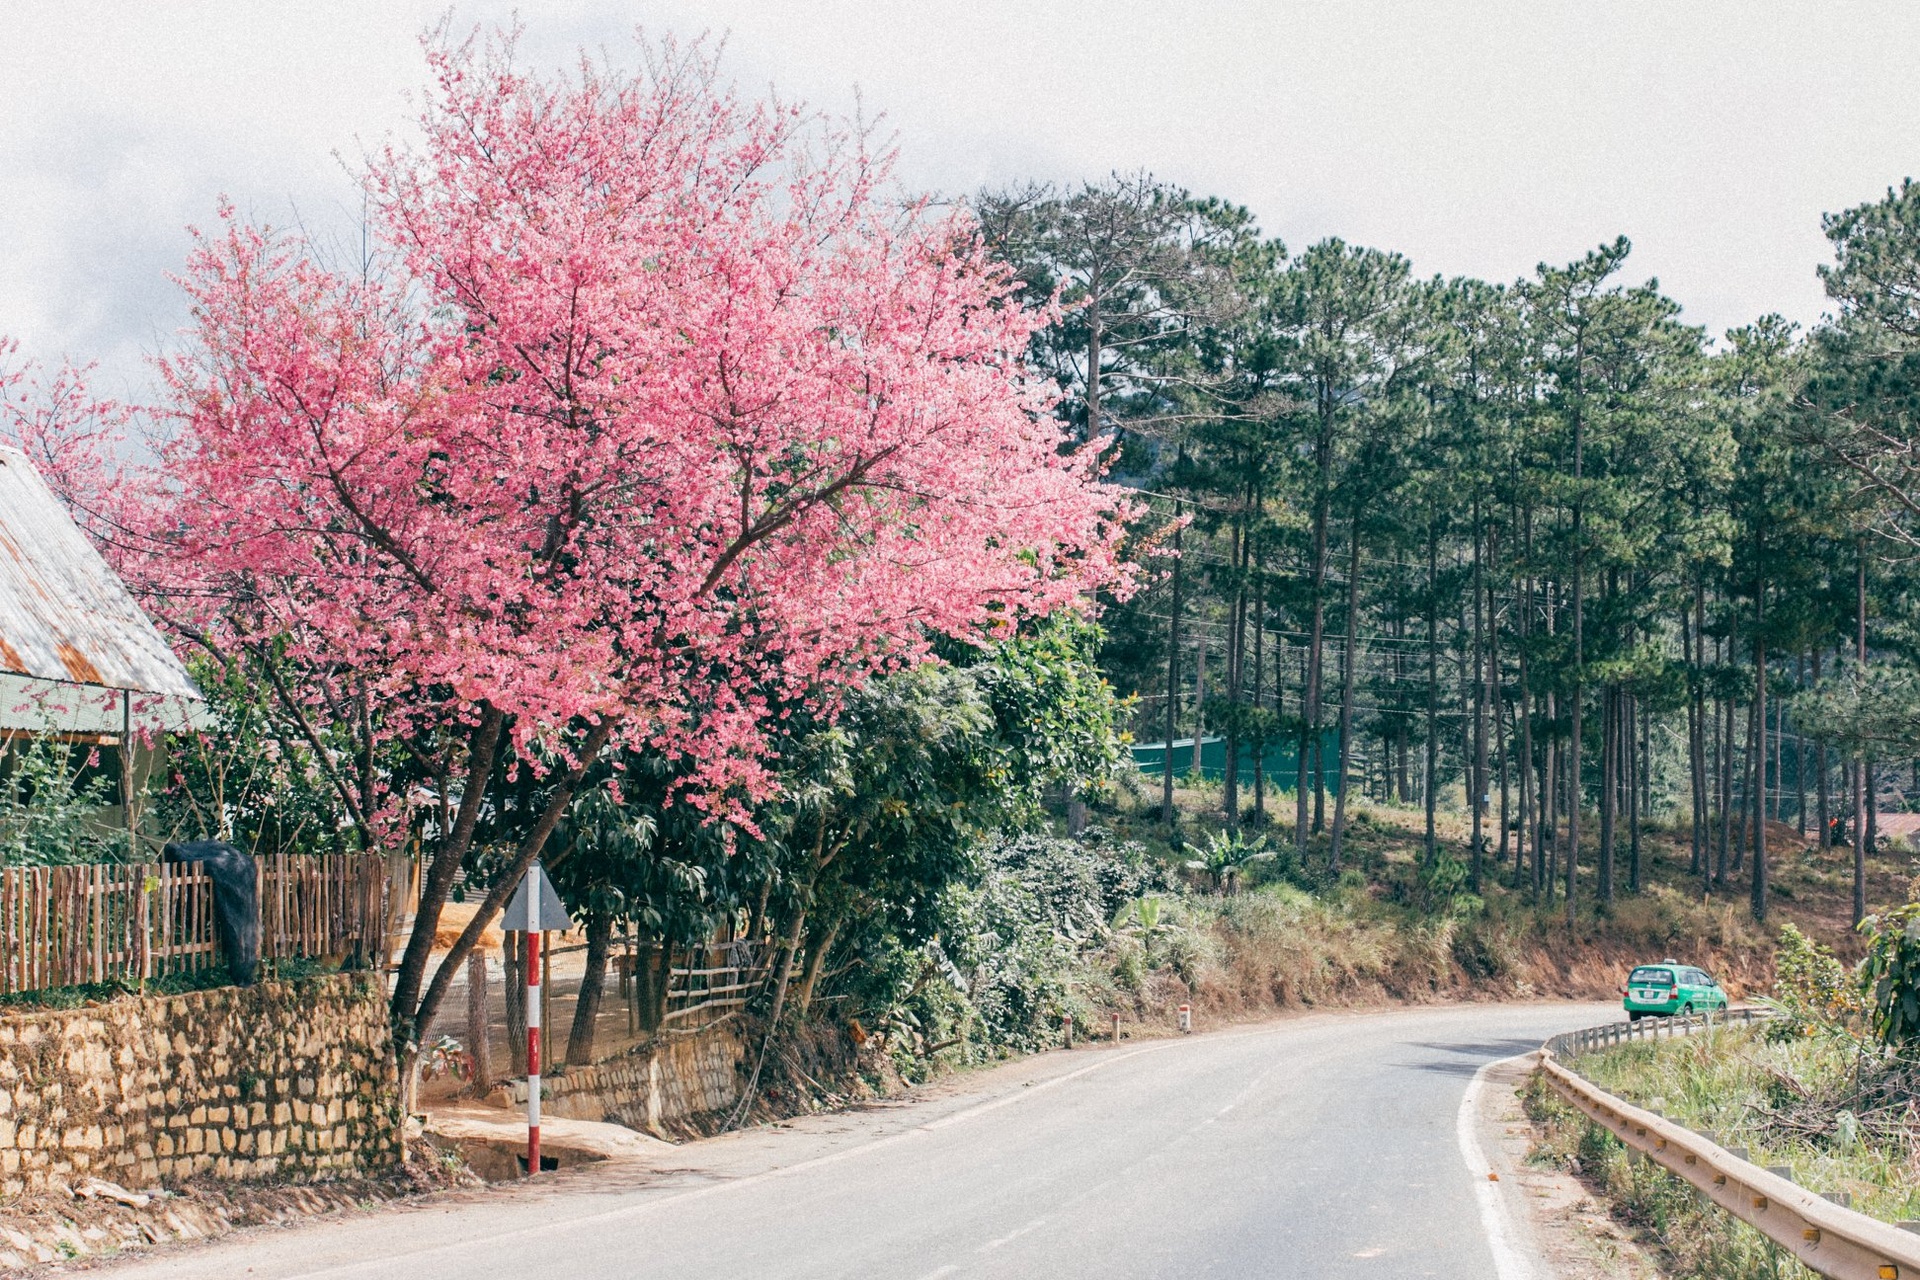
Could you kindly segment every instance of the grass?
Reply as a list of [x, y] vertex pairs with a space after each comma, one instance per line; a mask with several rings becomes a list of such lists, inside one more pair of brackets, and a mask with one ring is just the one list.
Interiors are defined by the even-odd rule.
[[[0, 994], [0, 1010], [52, 1010], [75, 1009], [118, 999], [182, 994], [234, 985], [226, 965], [218, 964], [203, 968], [166, 974], [142, 982], [124, 980]], [[299, 981], [332, 971], [318, 961], [303, 957], [261, 961], [260, 981]]]
[[[1788, 1167], [1796, 1183], [1829, 1197], [1847, 1196], [1859, 1211], [1891, 1223], [1920, 1217], [1920, 1159], [1907, 1124], [1884, 1125], [1871, 1133], [1834, 1107], [1895, 1065], [1838, 1035], [1784, 1035], [1778, 1025], [1719, 1029], [1678, 1040], [1634, 1043], [1584, 1055], [1576, 1063], [1581, 1073], [1602, 1087], [1641, 1106], [1657, 1106], [1670, 1118], [1728, 1147], [1744, 1147], [1753, 1164]], [[1578, 1172], [1614, 1203], [1616, 1216], [1652, 1235], [1667, 1253], [1671, 1275], [1682, 1277], [1810, 1277], [1814, 1275], [1750, 1227], [1708, 1203], [1685, 1183], [1646, 1161], [1633, 1161], [1616, 1138], [1563, 1104], [1537, 1076], [1527, 1092], [1528, 1110], [1547, 1134], [1534, 1159]]]
[[1839, 1038], [1823, 1035], [1771, 1038], [1764, 1026], [1719, 1029], [1678, 1040], [1636, 1043], [1582, 1056], [1577, 1065], [1583, 1076], [1640, 1106], [1659, 1099], [1669, 1117], [1726, 1145], [1746, 1147], [1756, 1165], [1791, 1167], [1795, 1181], [1821, 1194], [1847, 1193], [1858, 1210], [1887, 1221], [1920, 1219], [1920, 1173], [1913, 1144], [1892, 1128], [1876, 1137], [1854, 1125], [1822, 1124], [1820, 1100], [1844, 1092], [1862, 1073], [1879, 1071], [1882, 1062]]
[[[1763, 925], [1752, 920], [1746, 873], [1708, 894], [1688, 869], [1688, 823], [1672, 814], [1642, 826], [1642, 892], [1626, 892], [1626, 836], [1619, 837], [1617, 895], [1610, 906], [1596, 901], [1597, 822], [1587, 815], [1576, 919], [1568, 923], [1562, 898], [1536, 902], [1529, 883], [1513, 886], [1511, 860], [1499, 862], [1497, 822], [1475, 910], [1436, 900], [1423, 880], [1425, 811], [1356, 797], [1343, 852], [1343, 877], [1327, 873], [1328, 835], [1312, 835], [1305, 859], [1293, 863], [1293, 795], [1269, 789], [1265, 827], [1248, 811], [1246, 823], [1285, 855], [1254, 867], [1247, 888], [1281, 880], [1337, 902], [1345, 923], [1322, 938], [1336, 947], [1333, 969], [1366, 976], [1390, 993], [1411, 993], [1425, 964], [1431, 973], [1437, 938], [1451, 968], [1438, 987], [1471, 987], [1500, 996], [1613, 997], [1631, 965], [1668, 956], [1712, 970], [1737, 997], [1771, 988], [1774, 939], [1788, 921], [1850, 962], [1863, 952], [1851, 928], [1851, 851], [1820, 849], [1783, 824], [1769, 824], [1770, 917]], [[1171, 834], [1159, 818], [1159, 779], [1123, 774], [1095, 808], [1095, 819], [1176, 865], [1225, 825], [1217, 782], [1176, 787], [1177, 822]], [[1892, 845], [1869, 862], [1869, 911], [1904, 901], [1919, 864], [1906, 848]], [[1462, 864], [1469, 856], [1470, 822], [1464, 810], [1441, 808], [1435, 818], [1440, 850]], [[1376, 925], [1422, 937], [1382, 940]], [[1377, 957], [1396, 948], [1404, 954], [1396, 966]], [[1316, 985], [1307, 973], [1296, 984], [1303, 993]]]
[[1648, 1161], [1632, 1159], [1614, 1135], [1589, 1123], [1548, 1088], [1537, 1074], [1524, 1093], [1527, 1112], [1546, 1135], [1529, 1158], [1534, 1163], [1575, 1172], [1611, 1203], [1613, 1216], [1659, 1250], [1662, 1273], [1680, 1280], [1818, 1280], [1816, 1275], [1755, 1229], [1714, 1206], [1684, 1182]]

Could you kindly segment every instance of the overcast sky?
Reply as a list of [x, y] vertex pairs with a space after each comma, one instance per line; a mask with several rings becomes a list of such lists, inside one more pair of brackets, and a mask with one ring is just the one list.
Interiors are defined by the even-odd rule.
[[[1499, 2], [1054, 3], [1014, 0], [881, 4], [839, 0], [663, 0], [659, 2], [521, 3], [529, 60], [555, 65], [583, 44], [629, 56], [631, 30], [724, 33], [737, 79], [844, 112], [859, 93], [897, 132], [906, 182], [951, 193], [1026, 177], [1071, 180], [1136, 168], [1252, 207], [1266, 229], [1297, 248], [1329, 234], [1406, 253], [1418, 271], [1508, 280], [1624, 232], [1633, 239], [1632, 277], [1653, 276], [1715, 333], [1771, 310], [1808, 324], [1822, 313], [1820, 213], [1870, 199], [1920, 167], [1920, 6], [1909, 3]], [[404, 125], [424, 75], [416, 36], [447, 7], [401, 0], [104, 3], [0, 0], [0, 326], [37, 358], [100, 360], [112, 393], [139, 393], [145, 354], [168, 342], [183, 318], [170, 275], [184, 260], [187, 224], [207, 224], [222, 193], [259, 219], [343, 232], [357, 223], [357, 198], [342, 165]], [[514, 6], [465, 2], [452, 10], [459, 23], [500, 21]]]

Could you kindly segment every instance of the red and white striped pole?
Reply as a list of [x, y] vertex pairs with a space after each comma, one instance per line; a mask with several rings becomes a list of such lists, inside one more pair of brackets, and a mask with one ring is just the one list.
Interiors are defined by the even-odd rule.
[[528, 1154], [527, 1159], [528, 1177], [536, 1176], [541, 1169], [540, 1146], [541, 1073], [540, 929], [541, 869], [536, 860], [531, 866], [524, 881], [527, 905], [525, 944], [522, 948], [526, 980]]

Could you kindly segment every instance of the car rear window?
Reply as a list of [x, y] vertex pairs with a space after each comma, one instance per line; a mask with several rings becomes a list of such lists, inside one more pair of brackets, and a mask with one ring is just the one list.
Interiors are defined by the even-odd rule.
[[1629, 984], [1671, 985], [1673, 981], [1672, 971], [1665, 968], [1643, 966], [1632, 971], [1629, 978]]

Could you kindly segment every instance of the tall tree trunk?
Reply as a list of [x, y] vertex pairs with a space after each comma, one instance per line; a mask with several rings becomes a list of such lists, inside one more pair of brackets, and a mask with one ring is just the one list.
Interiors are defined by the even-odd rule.
[[1424, 862], [1431, 864], [1437, 850], [1436, 831], [1438, 716], [1437, 544], [1437, 533], [1430, 510], [1427, 529], [1427, 654], [1428, 658], [1424, 790], [1425, 823], [1424, 834]]
[[[1853, 762], [1855, 839], [1854, 848], [1853, 920], [1856, 927], [1866, 917], [1866, 866], [1871, 838], [1867, 812], [1868, 786], [1864, 756], [1856, 752]], [[1863, 676], [1867, 662], [1867, 621], [1866, 562], [1863, 539], [1856, 539], [1856, 661]]]
[[1168, 638], [1167, 698], [1164, 721], [1165, 725], [1162, 792], [1162, 820], [1170, 833], [1174, 829], [1176, 818], [1174, 795], [1174, 766], [1173, 745], [1177, 732], [1177, 715], [1180, 687], [1179, 662], [1183, 559], [1181, 555], [1183, 504], [1176, 500], [1175, 516], [1176, 526], [1173, 538], [1173, 565], [1171, 577], [1171, 601]]
[[1569, 697], [1570, 726], [1568, 747], [1567, 852], [1565, 909], [1569, 925], [1576, 919], [1582, 774], [1584, 657], [1584, 591], [1583, 503], [1579, 492], [1583, 485], [1583, 421], [1575, 415], [1574, 475], [1576, 495], [1573, 506], [1573, 566], [1572, 603], [1573, 675]]
[[1704, 614], [1704, 579], [1697, 573], [1695, 587], [1693, 640], [1693, 668], [1690, 698], [1693, 725], [1690, 746], [1690, 759], [1695, 797], [1694, 842], [1694, 874], [1700, 874], [1711, 885], [1710, 858], [1708, 853], [1710, 810], [1707, 764]]
[[[1794, 737], [1796, 746], [1794, 776], [1796, 796], [1797, 833], [1804, 841], [1808, 834], [1808, 820], [1806, 774], [1807, 742], [1796, 717]], [[1795, 661], [1795, 680], [1796, 690], [1803, 690], [1805, 686], [1805, 655], [1797, 655]]]
[[1243, 524], [1235, 524], [1232, 549], [1235, 588], [1229, 611], [1227, 702], [1229, 714], [1225, 736], [1226, 755], [1223, 782], [1223, 816], [1228, 833], [1238, 832], [1240, 823], [1239, 784], [1240, 718], [1238, 711], [1242, 705], [1245, 646], [1245, 624], [1248, 610], [1247, 561], [1250, 540]]
[[613, 930], [613, 917], [607, 912], [589, 911], [586, 921], [587, 951], [572, 1024], [566, 1050], [565, 1063], [568, 1067], [586, 1067], [593, 1062], [598, 1017], [601, 1004]]
[[[1542, 845], [1547, 857], [1545, 896], [1547, 905], [1552, 906], [1556, 890], [1561, 843], [1560, 826], [1562, 762], [1562, 741], [1556, 736], [1547, 745], [1543, 760], [1542, 795]], [[1549, 718], [1554, 718], [1552, 707], [1558, 699], [1549, 695]]]
[[1356, 510], [1351, 523], [1346, 610], [1346, 629], [1343, 659], [1337, 785], [1334, 820], [1330, 840], [1329, 868], [1336, 873], [1340, 870], [1342, 845], [1348, 804], [1353, 716], [1357, 670], [1357, 632], [1360, 549], [1359, 514]]
[[[1628, 817], [1630, 870], [1629, 889], [1636, 895], [1642, 891], [1642, 802], [1644, 789], [1640, 782], [1647, 769], [1648, 734], [1645, 717], [1637, 697], [1629, 694], [1627, 744], [1629, 753], [1628, 786]], [[1637, 725], [1638, 735], [1633, 731]]]
[[[1527, 857], [1529, 844], [1533, 845], [1533, 896], [1538, 901], [1541, 884], [1541, 867], [1537, 836], [1533, 826], [1535, 807], [1535, 770], [1529, 657], [1533, 606], [1533, 578], [1529, 572], [1524, 583], [1518, 630], [1518, 656], [1520, 763], [1519, 832], [1521, 836], [1516, 854], [1516, 888], [1518, 887], [1520, 866]], [[1523, 558], [1531, 562], [1531, 513], [1529, 509], [1523, 527]]]
[[816, 844], [815, 869], [793, 907], [793, 915], [784, 941], [774, 995], [762, 1041], [753, 1069], [730, 1118], [728, 1128], [736, 1128], [750, 1111], [756, 1096], [758, 1085], [785, 1007], [797, 951], [801, 940], [816, 878], [823, 863], [818, 850], [824, 839], [823, 831]]
[[1484, 594], [1486, 613], [1487, 661], [1484, 697], [1491, 717], [1494, 756], [1497, 763], [1500, 797], [1495, 865], [1504, 868], [1509, 850], [1509, 781], [1508, 740], [1506, 730], [1507, 702], [1501, 668], [1499, 612], [1494, 579], [1498, 560], [1499, 541], [1496, 527], [1489, 530], [1487, 541], [1488, 569]]
[[1766, 839], [1767, 808], [1767, 653], [1765, 639], [1765, 583], [1763, 579], [1756, 582], [1754, 652], [1755, 674], [1755, 725], [1759, 738], [1754, 766], [1757, 788], [1752, 809], [1754, 821], [1752, 874], [1750, 885], [1752, 914], [1756, 921], [1765, 922], [1768, 914], [1768, 865]]
[[[1715, 883], [1724, 889], [1734, 854], [1732, 839], [1734, 835], [1734, 720], [1736, 713], [1733, 699], [1720, 699], [1720, 721], [1717, 747], [1720, 758], [1720, 833], [1715, 854]], [[1722, 663], [1734, 648], [1733, 628], [1728, 628], [1728, 638], [1717, 645]]]
[[[1308, 643], [1308, 671], [1303, 702], [1306, 736], [1314, 744], [1316, 766], [1320, 766], [1319, 748], [1325, 619], [1325, 588], [1328, 560], [1332, 451], [1332, 407], [1323, 392], [1319, 437], [1316, 450], [1317, 473], [1312, 524], [1311, 604]], [[1307, 799], [1303, 785], [1299, 798], [1296, 816], [1296, 843], [1299, 854], [1305, 856], [1308, 832]], [[1316, 767], [1313, 781], [1315, 792], [1314, 830], [1321, 828], [1324, 803], [1324, 767]]]
[[1195, 711], [1192, 762], [1190, 780], [1195, 786], [1204, 779], [1203, 764], [1203, 752], [1205, 733], [1206, 673], [1207, 639], [1204, 629], [1196, 628]]
[[[1256, 714], [1261, 710], [1263, 673], [1266, 585], [1262, 578], [1255, 600], [1254, 637], [1254, 655], [1251, 704]], [[1264, 828], [1266, 820], [1265, 795], [1265, 758], [1267, 747], [1267, 735], [1263, 733], [1259, 738], [1253, 761], [1254, 808], [1256, 825]]]
[[1597, 863], [1597, 895], [1601, 905], [1610, 907], [1614, 901], [1615, 810], [1617, 794], [1619, 745], [1619, 698], [1617, 686], [1609, 685], [1601, 686], [1599, 704], [1602, 743], [1598, 856]]
[[1488, 787], [1487, 758], [1488, 737], [1484, 627], [1484, 539], [1478, 495], [1474, 500], [1473, 591], [1472, 642], [1473, 652], [1473, 699], [1472, 764], [1469, 781], [1469, 801], [1471, 812], [1471, 844], [1469, 880], [1474, 893], [1481, 892], [1485, 841], [1485, 800]]
[[[1831, 846], [1831, 833], [1832, 803], [1828, 749], [1824, 739], [1816, 738], [1813, 743], [1816, 758], [1815, 781], [1815, 802], [1817, 810], [1816, 833], [1817, 848], [1824, 853]], [[1821, 649], [1815, 646], [1810, 655], [1810, 675], [1813, 685], [1817, 688], [1821, 679]]]
[[[1702, 839], [1702, 807], [1701, 772], [1699, 767], [1700, 725], [1695, 690], [1691, 687], [1697, 680], [1697, 675], [1690, 671], [1686, 705], [1687, 727], [1687, 758], [1690, 804], [1690, 834], [1688, 875], [1700, 875]], [[1680, 620], [1683, 647], [1691, 667], [1692, 646], [1690, 620], [1683, 609]]]

